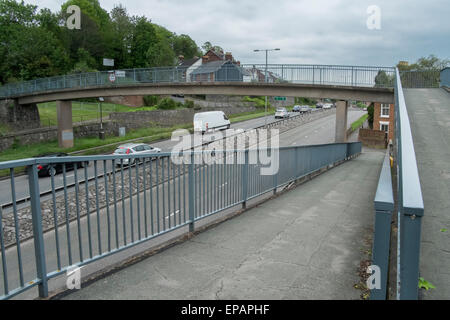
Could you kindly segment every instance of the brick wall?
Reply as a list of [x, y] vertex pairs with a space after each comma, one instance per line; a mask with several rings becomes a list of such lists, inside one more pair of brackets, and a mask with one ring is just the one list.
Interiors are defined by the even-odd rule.
[[105, 101], [109, 103], [119, 104], [128, 106], [133, 107], [140, 107], [144, 106], [144, 103], [143, 96], [118, 96], [116, 97], [105, 97]]
[[381, 103], [374, 103], [374, 114], [373, 129], [376, 130], [380, 130], [381, 126], [380, 127], [380, 122], [387, 122], [389, 125], [389, 130], [388, 139], [393, 141], [394, 140], [395, 128], [394, 113], [395, 115], [394, 105], [390, 103], [389, 113], [389, 117], [382, 117], [381, 114]]
[[365, 146], [367, 146], [373, 148], [386, 148], [387, 144], [385, 131], [366, 129], [359, 129], [359, 135], [358, 140]]

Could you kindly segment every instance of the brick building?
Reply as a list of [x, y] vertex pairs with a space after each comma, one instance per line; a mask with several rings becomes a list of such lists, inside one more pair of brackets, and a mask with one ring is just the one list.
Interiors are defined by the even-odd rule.
[[391, 140], [392, 142], [394, 139], [394, 135], [395, 121], [394, 119], [395, 115], [394, 104], [374, 103], [374, 111], [373, 130], [380, 130], [386, 132], [388, 135], [387, 141]]

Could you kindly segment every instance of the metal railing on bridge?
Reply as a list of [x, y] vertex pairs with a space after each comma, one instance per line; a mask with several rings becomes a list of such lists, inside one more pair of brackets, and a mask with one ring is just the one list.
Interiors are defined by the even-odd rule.
[[400, 71], [400, 76], [401, 80], [402, 88], [439, 88], [440, 84], [440, 70], [436, 69], [431, 69], [427, 70], [404, 71]]
[[[403, 91], [403, 81], [408, 85], [412, 85], [410, 75], [401, 74], [397, 68], [395, 82], [395, 132], [394, 155], [396, 161], [397, 185], [395, 186], [397, 197], [396, 201], [397, 217], [397, 284], [397, 299], [405, 300], [418, 299], [418, 295], [421, 231], [422, 218], [424, 214], [424, 207], [418, 170], [411, 129]], [[388, 273], [390, 236], [391, 226], [391, 213], [394, 208], [392, 200], [393, 196], [391, 177], [386, 158], [381, 173], [375, 200], [375, 225], [373, 255], [373, 264], [379, 265], [381, 274], [381, 288], [371, 290], [371, 299], [386, 299], [387, 291], [387, 285], [386, 281]]]
[[[238, 65], [229, 63], [212, 67], [204, 65], [196, 69], [179, 66], [108, 71], [75, 74], [43, 78], [0, 86], [0, 98], [16, 97], [58, 90], [110, 86], [118, 86], [151, 83], [214, 82], [265, 82], [266, 66], [259, 64]], [[368, 87], [383, 87], [392, 88], [395, 69], [390, 67], [364, 66], [314, 65], [270, 64], [267, 68], [267, 83], [293, 83], [319, 85], [330, 85]]]
[[424, 213], [424, 207], [418, 170], [411, 128], [404, 96], [401, 76], [397, 68], [396, 73], [395, 101], [396, 141], [397, 176], [398, 182], [397, 189], [398, 229], [398, 290], [397, 294], [399, 299], [418, 299], [419, 268], [420, 247], [421, 233], [421, 224]]
[[[279, 170], [271, 175], [265, 175], [262, 170], [267, 166], [252, 160], [260, 150], [253, 149], [221, 151], [211, 150], [181, 153], [186, 162], [173, 161], [171, 153], [144, 155], [116, 155], [30, 159], [0, 163], [0, 169], [10, 169], [12, 209], [8, 212], [0, 207], [0, 240], [2, 275], [0, 279], [1, 299], [10, 298], [37, 286], [41, 297], [48, 296], [48, 281], [64, 274], [74, 266], [79, 267], [133, 247], [175, 230], [194, 231], [195, 224], [201, 220], [238, 205], [244, 206], [250, 200], [289, 184], [294, 181], [355, 156], [361, 152], [361, 143], [337, 143], [323, 145], [288, 147], [270, 150], [279, 154]], [[42, 182], [38, 180], [39, 165], [52, 167], [61, 164], [63, 191], [55, 192], [55, 172], [50, 169], [50, 182], [53, 192], [45, 198], [40, 195]], [[27, 166], [30, 207], [20, 208], [16, 205], [17, 182], [15, 175], [15, 168]], [[89, 180], [88, 170], [94, 170], [95, 180]], [[73, 174], [68, 174], [70, 167], [74, 168]], [[116, 168], [110, 174], [106, 174], [110, 168]], [[127, 166], [132, 162], [136, 162], [135, 166]], [[68, 184], [73, 182], [73, 187], [69, 188]], [[90, 167], [82, 164], [91, 163]]]

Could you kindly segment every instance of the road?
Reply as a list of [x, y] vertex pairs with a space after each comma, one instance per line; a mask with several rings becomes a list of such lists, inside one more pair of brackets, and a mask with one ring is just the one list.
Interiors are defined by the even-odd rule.
[[[283, 146], [306, 144], [317, 144], [330, 142], [334, 142], [334, 125], [335, 115], [324, 118], [312, 123], [302, 125], [302, 132], [303, 138], [299, 140], [297, 136], [290, 136], [287, 140], [282, 142]], [[27, 176], [23, 175], [14, 178], [14, 184], [16, 199], [20, 200], [29, 196], [28, 184], [28, 180]], [[10, 178], [0, 181], [0, 204], [11, 203], [12, 199], [11, 191], [12, 189]], [[236, 129], [243, 129], [245, 130], [257, 127], [265, 124], [265, 119], [263, 117], [232, 124], [231, 128]], [[170, 152], [177, 142], [169, 140], [164, 140], [151, 145], [159, 148], [164, 152]], [[40, 192], [44, 192], [52, 190], [51, 177], [44, 177], [39, 179]], [[353, 111], [349, 112], [348, 121], [350, 124], [361, 116], [363, 112]], [[55, 175], [54, 183], [56, 189], [64, 185], [62, 174]], [[69, 171], [66, 176], [66, 183], [69, 185], [75, 182], [74, 171]], [[89, 179], [96, 176], [95, 168], [91, 163], [87, 171], [87, 175]], [[105, 172], [103, 160], [97, 163], [97, 173], [101, 174]], [[83, 182], [85, 179], [84, 169], [78, 169], [77, 173], [79, 182]], [[330, 130], [320, 134], [318, 127], [323, 127], [328, 126]], [[106, 171], [108, 172], [112, 170], [111, 162], [106, 162]], [[269, 115], [268, 124], [279, 120]], [[290, 113], [290, 117], [296, 115], [295, 113]], [[44, 201], [51, 196], [43, 197]], [[18, 206], [21, 208], [27, 204]]]
[[[185, 195], [189, 187], [186, 174], [167, 183], [156, 186], [146, 192], [146, 196], [139, 194], [130, 199], [116, 203], [109, 211], [101, 210], [99, 215], [92, 213], [69, 224], [70, 228], [58, 227], [59, 250], [62, 267], [76, 263], [82, 259], [78, 248], [82, 247], [82, 255], [84, 259], [90, 256], [96, 256], [100, 251], [104, 252], [110, 245], [113, 249], [117, 243], [122, 244], [125, 238], [128, 243], [133, 240], [131, 235], [136, 239], [147, 234], [154, 234], [188, 219], [187, 215], [189, 202]], [[216, 167], [212, 166], [209, 170], [201, 167], [195, 171], [197, 178], [193, 185], [197, 191], [195, 204], [196, 210], [200, 215], [209, 214], [222, 207], [230, 207], [239, 202], [242, 179], [240, 170], [229, 170], [226, 166]], [[305, 145], [334, 142], [334, 132], [335, 114], [305, 124], [280, 134], [280, 146]], [[33, 280], [35, 272], [33, 241], [26, 241], [21, 245], [25, 282]], [[51, 231], [44, 235], [47, 258], [48, 271], [60, 269], [57, 262], [58, 252], [56, 247], [55, 232]], [[19, 280], [17, 256], [17, 250], [13, 247], [6, 251], [6, 257], [10, 289], [18, 286]], [[258, 190], [266, 190], [271, 182], [271, 177], [259, 185], [250, 172], [249, 188], [255, 195]], [[265, 119], [256, 119], [245, 123], [236, 124], [241, 128], [256, 126]], [[350, 124], [365, 113], [360, 111], [350, 111], [348, 117]], [[155, 145], [166, 148], [173, 142], [165, 141]], [[70, 259], [67, 243], [67, 238], [71, 238]], [[148, 213], [152, 212], [160, 212], [160, 216], [151, 214], [147, 216], [144, 211]], [[134, 215], [129, 214], [130, 204], [134, 209]], [[0, 279], [0, 293], [4, 285]], [[114, 259], [120, 259], [118, 254]], [[148, 200], [146, 204], [144, 199]]]

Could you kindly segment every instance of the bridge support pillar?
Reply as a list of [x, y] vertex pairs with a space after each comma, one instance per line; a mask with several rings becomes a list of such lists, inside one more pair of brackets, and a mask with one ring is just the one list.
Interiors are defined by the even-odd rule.
[[348, 101], [339, 101], [337, 102], [336, 103], [336, 116], [335, 137], [335, 142], [338, 143], [342, 143], [347, 141], [347, 121], [348, 105]]
[[72, 101], [56, 101], [57, 108], [58, 134], [58, 141], [59, 147], [64, 148], [70, 148], [74, 146], [73, 126], [72, 121]]

